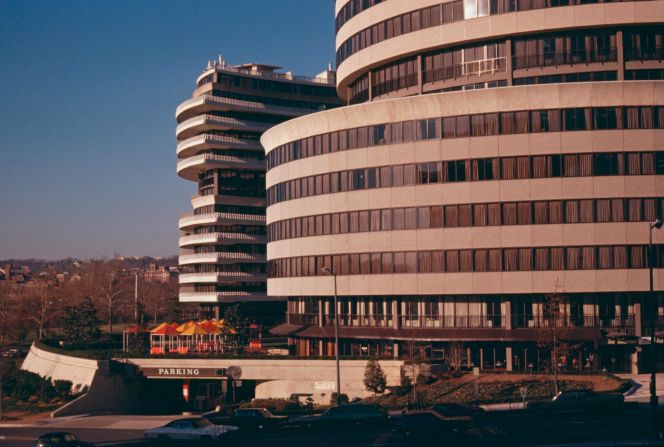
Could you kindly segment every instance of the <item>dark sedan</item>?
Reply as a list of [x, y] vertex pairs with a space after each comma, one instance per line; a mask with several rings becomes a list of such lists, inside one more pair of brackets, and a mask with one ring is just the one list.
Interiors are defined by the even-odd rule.
[[330, 408], [321, 415], [309, 415], [296, 418], [288, 422], [287, 426], [291, 428], [346, 428], [383, 426], [389, 423], [389, 417], [387, 411], [378, 405], [357, 403], [345, 404]]
[[441, 436], [448, 436], [458, 434], [462, 434], [465, 430], [465, 424], [453, 419], [446, 418], [434, 411], [411, 411], [400, 416], [393, 431], [397, 434], [409, 437], [438, 438]]
[[40, 436], [33, 444], [33, 447], [94, 447], [94, 445], [78, 439], [74, 434], [67, 432], [52, 432]]

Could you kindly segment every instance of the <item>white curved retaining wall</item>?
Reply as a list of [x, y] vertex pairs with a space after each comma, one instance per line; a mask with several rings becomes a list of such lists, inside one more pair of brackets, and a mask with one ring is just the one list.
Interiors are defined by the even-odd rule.
[[98, 368], [98, 361], [52, 353], [38, 348], [33, 343], [27, 356], [21, 365], [21, 369], [35, 373], [45, 378], [49, 378], [52, 380], [68, 380], [72, 382], [72, 388], [73, 392], [78, 392], [90, 387], [97, 372]]

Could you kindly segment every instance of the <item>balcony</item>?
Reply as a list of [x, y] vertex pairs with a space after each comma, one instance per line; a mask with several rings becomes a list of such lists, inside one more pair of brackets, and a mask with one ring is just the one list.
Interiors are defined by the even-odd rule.
[[262, 147], [258, 139], [254, 140], [222, 135], [206, 134], [202, 134], [187, 139], [179, 143], [176, 150], [178, 158], [186, 158], [205, 150], [216, 149], [240, 149], [250, 151], [262, 151]]
[[453, 80], [462, 78], [464, 79], [477, 76], [492, 75], [506, 71], [506, 57], [498, 57], [494, 58], [472, 61], [424, 71], [423, 74], [423, 80], [424, 84], [438, 81]]
[[203, 253], [183, 255], [179, 256], [179, 265], [200, 264], [240, 263], [264, 263], [266, 260], [266, 256], [247, 253], [235, 252], [219, 252], [215, 253]]
[[225, 168], [235, 168], [255, 170], [266, 170], [265, 160], [251, 157], [242, 157], [225, 155], [207, 154], [200, 154], [178, 161], [177, 166], [177, 172], [180, 177], [193, 181], [197, 181], [198, 177], [198, 173], [202, 170]]
[[219, 213], [213, 213], [196, 215], [188, 214], [181, 215], [179, 223], [179, 228], [182, 229], [191, 228], [197, 226], [219, 223], [232, 224], [265, 225], [266, 221], [266, 215], [260, 215], [236, 213], [227, 213], [221, 212]]
[[625, 336], [634, 336], [636, 332], [635, 329], [635, 318], [633, 314], [626, 317], [605, 318], [592, 316], [579, 316], [575, 317], [567, 316], [563, 316], [556, 318], [550, 318], [539, 315], [512, 315], [512, 328], [519, 328], [544, 329], [569, 329], [588, 328], [601, 329], [608, 337]]
[[199, 97], [193, 98], [184, 102], [177, 107], [176, 114], [179, 123], [196, 116], [212, 111], [237, 111], [268, 114], [273, 115], [281, 115], [295, 117], [315, 112], [318, 109], [310, 108], [304, 108], [265, 104], [260, 102], [221, 97], [207, 94]]
[[267, 278], [267, 275], [263, 273], [237, 272], [207, 272], [205, 273], [187, 273], [179, 275], [179, 283], [182, 284], [205, 283], [225, 283], [248, 282], [265, 282]]
[[227, 303], [253, 301], [268, 301], [270, 299], [265, 292], [232, 291], [225, 291], [221, 292], [179, 292], [179, 300], [182, 302], [209, 303]]
[[199, 133], [211, 130], [231, 130], [250, 131], [263, 132], [273, 126], [273, 124], [264, 122], [226, 117], [207, 114], [188, 119], [177, 126], [176, 133], [178, 140], [192, 137]]
[[217, 233], [196, 234], [180, 237], [179, 241], [180, 247], [188, 247], [198, 245], [221, 244], [250, 243], [263, 244], [267, 242], [267, 235], [259, 235], [242, 233], [226, 232], [215, 232]]

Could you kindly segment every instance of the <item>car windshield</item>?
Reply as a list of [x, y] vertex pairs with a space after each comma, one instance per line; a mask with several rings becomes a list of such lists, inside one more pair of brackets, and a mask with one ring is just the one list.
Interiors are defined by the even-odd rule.
[[191, 421], [194, 427], [197, 428], [206, 427], [212, 425], [210, 421], [204, 418], [199, 418], [201, 419], [196, 419]]

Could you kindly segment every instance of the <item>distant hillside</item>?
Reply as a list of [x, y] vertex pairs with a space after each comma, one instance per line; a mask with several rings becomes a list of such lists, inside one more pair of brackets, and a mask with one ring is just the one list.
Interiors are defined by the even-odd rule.
[[[87, 259], [85, 260], [74, 258], [68, 258], [57, 260], [49, 260], [29, 258], [30, 259], [8, 259], [0, 260], [0, 267], [11, 263], [14, 269], [23, 266], [28, 266], [31, 272], [38, 272], [52, 270], [59, 272], [65, 271], [72, 272], [77, 269], [77, 265], [81, 265], [91, 261]], [[147, 255], [142, 257], [117, 257], [121, 260], [123, 268], [128, 269], [137, 268], [146, 269], [150, 263], [155, 263], [159, 265], [164, 265], [168, 267], [177, 266], [178, 260], [177, 256], [173, 256], [162, 258], [154, 258]], [[106, 259], [101, 259], [93, 259], [93, 261]]]

